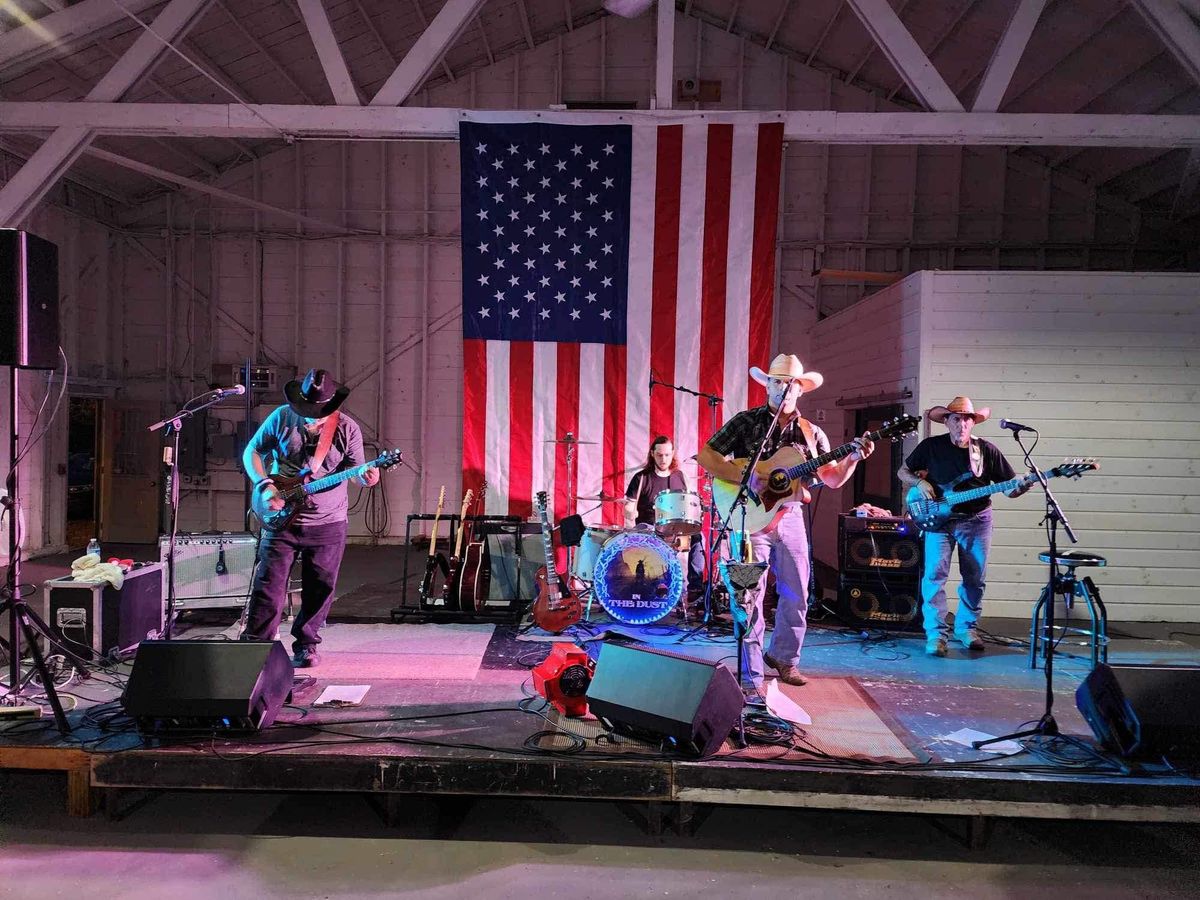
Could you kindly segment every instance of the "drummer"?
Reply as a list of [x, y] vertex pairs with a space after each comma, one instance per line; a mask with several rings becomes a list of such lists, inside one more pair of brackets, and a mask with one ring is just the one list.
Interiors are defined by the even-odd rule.
[[[662, 491], [689, 492], [687, 480], [677, 461], [673, 444], [669, 437], [660, 434], [651, 443], [645, 463], [632, 477], [627, 488], [624, 512], [625, 528], [631, 530], [640, 525], [655, 527], [655, 499]], [[693, 599], [703, 594], [705, 557], [701, 535], [697, 535], [693, 538], [679, 538], [684, 542], [691, 542], [688, 548], [688, 599]], [[677, 544], [676, 549], [681, 550], [686, 548]]]

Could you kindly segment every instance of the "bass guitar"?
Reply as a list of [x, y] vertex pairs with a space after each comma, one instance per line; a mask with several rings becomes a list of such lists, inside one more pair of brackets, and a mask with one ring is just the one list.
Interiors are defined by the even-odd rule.
[[469, 488], [463, 498], [459, 519], [459, 527], [456, 533], [453, 551], [448, 561], [444, 594], [442, 600], [445, 609], [465, 610], [457, 604], [463, 559], [461, 555], [464, 535], [465, 519], [469, 508], [473, 500], [473, 493]]
[[[490, 582], [490, 562], [484, 541], [470, 539], [479, 536], [477, 531], [469, 531], [470, 525], [464, 523], [463, 527], [469, 534], [463, 556], [461, 575], [458, 582], [457, 605], [459, 610], [466, 611], [482, 612], [486, 601]], [[488, 485], [485, 480], [481, 486], [477, 501], [478, 509], [483, 510]]]
[[440, 570], [444, 575], [447, 571], [445, 560], [440, 559], [436, 551], [436, 544], [440, 519], [444, 507], [445, 493], [445, 485], [440, 488], [437, 506], [430, 536], [430, 540], [425, 570], [418, 588], [418, 593], [421, 609], [428, 609], [439, 607], [444, 603], [443, 591], [435, 590], [435, 578]]
[[[277, 531], [283, 529], [308, 505], [310, 496], [332, 488], [348, 479], [361, 476], [373, 468], [386, 469], [402, 461], [402, 453], [398, 448], [381, 453], [376, 459], [359, 466], [315, 479], [306, 470], [295, 476], [272, 475], [257, 484], [251, 494], [251, 511], [266, 531]], [[265, 495], [268, 485], [273, 485], [279, 492], [285, 505], [280, 509], [272, 509]]]
[[540, 491], [535, 498], [542, 527], [542, 536], [546, 565], [540, 568], [535, 575], [538, 593], [532, 608], [532, 617], [534, 624], [546, 631], [555, 634], [580, 621], [582, 614], [582, 607], [578, 597], [571, 592], [565, 579], [557, 574], [552, 537], [552, 529], [548, 516], [546, 491]]
[[[781, 447], [771, 457], [760, 462], [755, 469], [756, 480], [760, 487], [757, 492], [748, 492], [745, 507], [745, 532], [753, 534], [774, 529], [784, 511], [783, 504], [798, 501], [807, 503], [812, 500], [806, 484], [821, 467], [849, 456], [859, 447], [855, 442], [850, 442], [811, 459], [805, 459], [801, 451], [792, 446]], [[911, 415], [902, 415], [865, 436], [875, 443], [897, 440], [917, 430], [920, 420]], [[714, 478], [712, 484], [713, 503], [721, 520], [728, 516], [739, 491], [739, 484]], [[732, 523], [740, 528], [740, 512]], [[744, 466], [749, 460], [741, 459], [732, 462]]]
[[[1032, 473], [1001, 482], [962, 491], [947, 490], [953, 485], [938, 486], [940, 496], [932, 499], [925, 497], [919, 485], [914, 485], [907, 491], [905, 500], [909, 515], [922, 531], [940, 528], [952, 518], [956, 506], [978, 500], [996, 493], [1008, 493], [1020, 487], [1037, 483], [1037, 476]], [[1094, 459], [1076, 459], [1065, 460], [1062, 464], [1042, 473], [1048, 479], [1058, 477], [1080, 478], [1084, 472], [1097, 470], [1100, 464]]]

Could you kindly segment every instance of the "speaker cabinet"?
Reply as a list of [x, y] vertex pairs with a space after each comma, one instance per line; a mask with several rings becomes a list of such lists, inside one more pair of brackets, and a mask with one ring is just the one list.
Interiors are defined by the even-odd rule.
[[842, 574], [859, 573], [920, 578], [923, 541], [913, 522], [905, 518], [891, 517], [867, 518], [842, 514], [839, 518], [839, 563]]
[[1200, 760], [1200, 721], [1195, 714], [1200, 705], [1200, 667], [1137, 665], [1100, 665], [1096, 667], [1076, 690], [1076, 704], [1101, 744], [1123, 756], [1155, 760], [1165, 757], [1171, 760]]
[[[256, 559], [257, 541], [253, 534], [234, 532], [215, 533], [180, 533], [175, 536], [175, 607], [177, 611], [201, 608], [243, 607], [249, 597]], [[167, 556], [170, 544], [170, 536], [159, 536], [159, 556], [163, 569], [163, 597], [167, 597]]]
[[613, 730], [639, 739], [655, 742], [669, 741], [687, 755], [703, 757], [716, 753], [738, 722], [743, 704], [742, 692], [733, 673], [723, 665], [667, 652], [617, 644], [605, 644], [601, 651], [594, 676], [587, 690], [588, 709]]
[[122, 699], [123, 707], [144, 731], [256, 731], [270, 726], [291, 693], [294, 671], [289, 654], [278, 641], [175, 640], [167, 641], [156, 640], [141, 642]]
[[893, 579], [874, 576], [851, 575], [840, 577], [836, 608], [838, 617], [852, 624], [869, 628], [878, 628], [891, 631], [920, 631], [923, 627], [919, 581], [912, 579]]
[[59, 361], [58, 284], [58, 257], [56, 245], [26, 232], [0, 228], [0, 365], [36, 369], [56, 369]]

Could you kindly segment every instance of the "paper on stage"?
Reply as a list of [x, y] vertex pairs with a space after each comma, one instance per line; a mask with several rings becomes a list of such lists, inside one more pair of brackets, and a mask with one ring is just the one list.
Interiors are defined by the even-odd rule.
[[313, 707], [340, 706], [356, 706], [361, 704], [369, 689], [370, 685], [328, 685], [315, 702]]
[[812, 719], [806, 712], [780, 689], [776, 679], [772, 679], [766, 683], [765, 701], [769, 711], [780, 718], [798, 725], [812, 725]]
[[[941, 740], [956, 743], [971, 748], [973, 742], [994, 739], [994, 735], [967, 728], [962, 728], [955, 732], [944, 736]], [[1021, 746], [1011, 740], [1006, 740], [991, 744], [984, 748], [980, 748], [981, 752], [1011, 753], [1021, 750]]]

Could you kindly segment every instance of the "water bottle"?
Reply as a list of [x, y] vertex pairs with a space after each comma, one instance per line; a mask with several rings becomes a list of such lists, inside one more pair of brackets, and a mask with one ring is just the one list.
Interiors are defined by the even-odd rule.
[[89, 542], [86, 549], [86, 554], [94, 554], [100, 557], [101, 551], [100, 545], [97, 538], [93, 537]]

